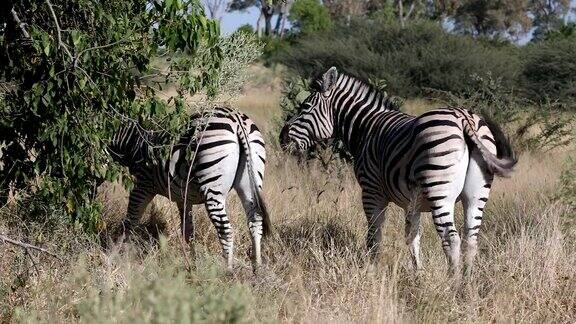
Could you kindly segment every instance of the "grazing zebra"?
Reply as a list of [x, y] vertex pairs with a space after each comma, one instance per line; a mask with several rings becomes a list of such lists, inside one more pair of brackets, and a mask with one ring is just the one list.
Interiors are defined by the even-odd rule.
[[[195, 118], [197, 125], [188, 130], [174, 146], [169, 159], [154, 156], [151, 146], [161, 143], [165, 134], [156, 135], [142, 130], [138, 125], [132, 124], [119, 128], [107, 149], [117, 162], [129, 168], [130, 173], [135, 177], [135, 186], [130, 193], [127, 216], [123, 223], [126, 233], [137, 224], [149, 202], [157, 195], [164, 196], [177, 203], [181, 217], [181, 231], [187, 242], [191, 239], [194, 231], [189, 211], [192, 204], [204, 203], [210, 219], [215, 227], [227, 265], [231, 269], [233, 258], [233, 230], [225, 209], [226, 197], [232, 187], [237, 191], [247, 215], [252, 242], [252, 264], [255, 271], [261, 261], [260, 243], [262, 235], [266, 235], [270, 230], [269, 218], [261, 192], [265, 165], [265, 152], [264, 141], [259, 130], [249, 117], [230, 108], [216, 108], [207, 116]], [[192, 158], [193, 164], [187, 157], [187, 151], [195, 153]]]
[[301, 151], [308, 149], [314, 142], [332, 137], [340, 139], [354, 158], [354, 170], [362, 190], [362, 203], [368, 222], [367, 246], [374, 258], [381, 240], [385, 209], [390, 201], [405, 209], [406, 216], [405, 234], [415, 269], [421, 269], [420, 250], [420, 213], [430, 211], [450, 266], [451, 272], [456, 273], [460, 268], [460, 237], [454, 221], [454, 208], [457, 201], [462, 200], [465, 211], [466, 270], [470, 270], [477, 251], [477, 241], [484, 207], [487, 201], [494, 175], [508, 176], [516, 162], [510, 144], [498, 126], [463, 108], [445, 108], [433, 110], [416, 117], [395, 110], [391, 98], [354, 77], [339, 73], [333, 66], [314, 82], [309, 97], [303, 101], [301, 113], [286, 123], [280, 134], [280, 142], [284, 148], [295, 147]]

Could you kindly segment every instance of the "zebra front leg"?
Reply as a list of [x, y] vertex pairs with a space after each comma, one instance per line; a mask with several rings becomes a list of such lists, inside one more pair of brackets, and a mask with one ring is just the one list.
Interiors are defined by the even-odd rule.
[[410, 250], [411, 257], [413, 265], [415, 271], [418, 271], [422, 269], [422, 266], [420, 256], [420, 239], [421, 235], [420, 228], [420, 212], [415, 210], [406, 210], [405, 231], [406, 242]]
[[367, 219], [368, 225], [367, 237], [366, 238], [367, 249], [370, 256], [373, 261], [377, 260], [379, 256], [382, 237], [382, 227], [385, 220], [385, 211], [387, 204], [384, 200], [374, 196], [371, 194], [363, 190], [362, 197], [364, 211]]
[[129, 201], [126, 218], [123, 220], [122, 225], [123, 229], [122, 238], [129, 236], [131, 231], [137, 226], [147, 206], [152, 200], [156, 194], [150, 192], [147, 186], [140, 185], [136, 184], [136, 185], [130, 193], [129, 197]]
[[215, 227], [217, 232], [218, 238], [221, 244], [223, 257], [226, 261], [228, 270], [232, 270], [233, 260], [233, 247], [234, 247], [232, 226], [231, 225], [225, 209], [225, 197], [221, 196], [211, 196], [206, 201], [205, 206], [211, 221]]

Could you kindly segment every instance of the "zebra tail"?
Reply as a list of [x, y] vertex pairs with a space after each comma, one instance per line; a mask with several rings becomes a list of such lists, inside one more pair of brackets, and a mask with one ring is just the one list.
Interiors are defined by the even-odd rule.
[[501, 177], [509, 177], [517, 162], [517, 158], [516, 158], [509, 140], [499, 126], [490, 119], [483, 117], [483, 119], [494, 137], [497, 154], [495, 155], [489, 151], [479, 138], [475, 130], [474, 131], [469, 123], [468, 125], [469, 131], [465, 132], [479, 150], [485, 162], [489, 172]]
[[257, 197], [261, 216], [262, 214], [263, 222], [263, 235], [264, 237], [268, 236], [272, 234], [272, 227], [269, 214], [268, 211], [265, 201], [260, 190], [257, 190]]
[[241, 118], [237, 114], [237, 118], [239, 125], [239, 133], [241, 133], [241, 136], [239, 136], [239, 140], [242, 146], [244, 153], [246, 157], [246, 163], [248, 170], [251, 185], [253, 193], [255, 193], [256, 201], [257, 208], [259, 213], [262, 217], [263, 221], [263, 236], [266, 237], [272, 233], [272, 228], [270, 218], [266, 204], [261, 191], [258, 187], [256, 181], [254, 168], [253, 170], [252, 158], [248, 135], [245, 128]]

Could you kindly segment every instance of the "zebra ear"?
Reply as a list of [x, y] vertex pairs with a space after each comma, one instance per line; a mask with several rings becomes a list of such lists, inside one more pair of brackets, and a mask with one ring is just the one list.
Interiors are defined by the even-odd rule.
[[332, 88], [335, 84], [338, 77], [338, 73], [336, 67], [332, 67], [326, 72], [325, 72], [322, 78], [322, 92], [326, 92], [332, 89]]

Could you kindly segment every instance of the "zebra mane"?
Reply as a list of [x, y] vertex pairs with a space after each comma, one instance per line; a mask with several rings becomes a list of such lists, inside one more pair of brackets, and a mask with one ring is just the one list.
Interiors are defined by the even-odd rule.
[[[384, 107], [388, 110], [394, 110], [399, 111], [402, 105], [402, 100], [395, 96], [391, 96], [385, 91], [383, 91], [375, 86], [369, 79], [364, 78], [339, 71], [338, 79], [347, 78], [351, 80], [356, 84], [360, 85], [360, 87], [368, 89], [369, 93], [376, 93], [381, 95], [384, 99]], [[317, 92], [322, 92], [323, 74], [322, 72], [313, 79], [310, 85], [310, 90]]]

